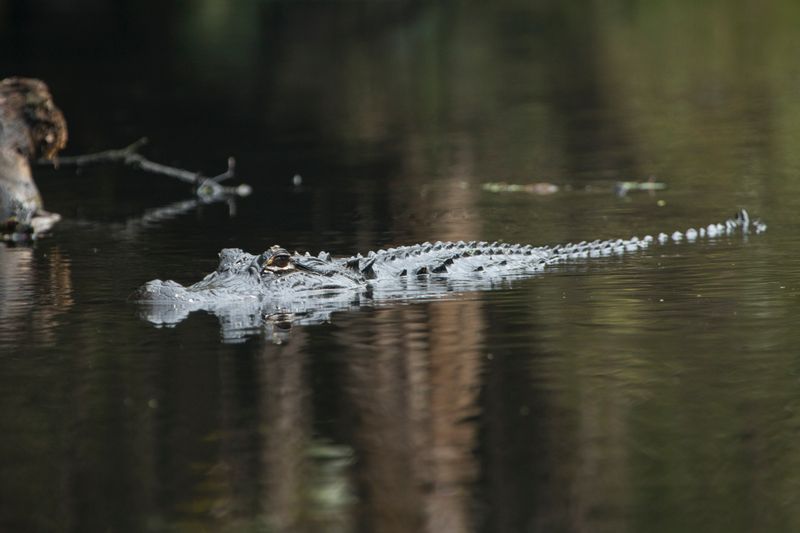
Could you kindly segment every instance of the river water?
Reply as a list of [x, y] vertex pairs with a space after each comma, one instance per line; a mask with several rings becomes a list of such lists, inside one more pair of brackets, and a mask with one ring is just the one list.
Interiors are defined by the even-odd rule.
[[[0, 54], [5, 74], [45, 78], [70, 122], [70, 154], [126, 145], [144, 134], [151, 139], [145, 153], [157, 161], [216, 174], [230, 154], [254, 194], [233, 204], [193, 205], [185, 185], [112, 165], [75, 172], [36, 169], [46, 207], [64, 216], [52, 235], [33, 246], [0, 249], [0, 531], [230, 531], [439, 532], [596, 531], [800, 531], [800, 330], [796, 327], [800, 301], [800, 63], [800, 9], [792, 2], [451, 2], [246, 2], [42, 2], [0, 1]], [[459, 239], [549, 244], [679, 230], [724, 219], [742, 206], [767, 222], [767, 233], [677, 244], [558, 267], [485, 290], [460, 290], [339, 311], [317, 324], [232, 324], [202, 311], [168, 324], [154, 322], [127, 296], [153, 277], [191, 283], [215, 268], [219, 249], [237, 246], [256, 253], [277, 242], [290, 249], [346, 255], [392, 245]], [[555, 194], [486, 191], [484, 183], [557, 184]], [[614, 194], [616, 182], [652, 179], [667, 189]]]

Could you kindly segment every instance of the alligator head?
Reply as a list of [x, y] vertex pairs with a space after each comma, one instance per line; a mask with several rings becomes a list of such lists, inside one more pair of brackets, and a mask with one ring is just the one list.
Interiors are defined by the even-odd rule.
[[184, 286], [174, 281], [153, 280], [138, 289], [130, 299], [137, 301], [171, 304], [182, 303], [204, 307], [209, 304], [227, 301], [270, 301], [278, 303], [288, 300], [295, 300], [299, 294], [315, 294], [364, 288], [364, 278], [359, 273], [344, 268], [336, 261], [326, 257], [312, 257], [308, 255], [290, 254], [285, 248], [275, 245], [256, 257], [239, 249], [223, 249], [219, 255], [220, 260], [217, 269], [198, 282], [188, 286]]

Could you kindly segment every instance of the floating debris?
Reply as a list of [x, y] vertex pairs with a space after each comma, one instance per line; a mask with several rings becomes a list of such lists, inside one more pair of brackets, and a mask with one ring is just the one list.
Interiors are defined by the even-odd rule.
[[512, 184], [504, 182], [487, 182], [482, 184], [482, 189], [489, 192], [498, 193], [507, 193], [522, 192], [530, 194], [543, 195], [550, 195], [556, 193], [560, 190], [559, 186], [551, 183], [543, 182], [538, 182], [526, 184]]
[[629, 192], [636, 191], [641, 191], [652, 192], [666, 189], [667, 187], [666, 183], [655, 181], [653, 177], [648, 180], [643, 182], [631, 181], [626, 181], [616, 182], [614, 186], [614, 191], [617, 196], [626, 196]]
[[[481, 185], [483, 190], [494, 193], [517, 193], [519, 192], [538, 195], [549, 195], [554, 194], [562, 190], [568, 191], [576, 189], [567, 185], [563, 187], [549, 182], [518, 183], [496, 182], [486, 182]], [[626, 196], [630, 192], [648, 192], [652, 194], [656, 191], [667, 189], [667, 183], [656, 181], [655, 177], [651, 177], [645, 181], [623, 181], [615, 182], [612, 189], [615, 195], [622, 197]], [[585, 192], [600, 191], [608, 191], [608, 186], [595, 188], [588, 184], [578, 189]]]

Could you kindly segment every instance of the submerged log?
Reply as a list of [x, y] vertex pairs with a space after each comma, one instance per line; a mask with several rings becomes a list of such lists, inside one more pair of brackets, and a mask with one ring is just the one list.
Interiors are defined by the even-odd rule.
[[40, 80], [14, 77], [0, 80], [0, 238], [7, 241], [17, 241], [31, 239], [37, 234], [48, 229], [61, 218], [56, 214], [44, 211], [41, 196], [33, 180], [30, 162], [40, 158], [53, 159], [67, 143], [67, 127], [63, 114], [55, 105], [47, 86]]

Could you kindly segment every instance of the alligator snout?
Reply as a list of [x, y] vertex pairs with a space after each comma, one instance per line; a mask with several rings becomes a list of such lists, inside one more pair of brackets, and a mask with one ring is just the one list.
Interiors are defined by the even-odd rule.
[[177, 301], [184, 301], [189, 299], [185, 287], [174, 281], [170, 280], [164, 281], [157, 279], [148, 282], [136, 290], [129, 298], [130, 301], [138, 302]]

